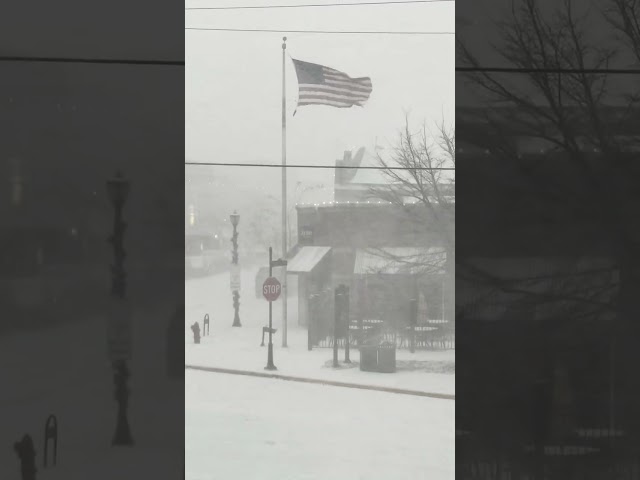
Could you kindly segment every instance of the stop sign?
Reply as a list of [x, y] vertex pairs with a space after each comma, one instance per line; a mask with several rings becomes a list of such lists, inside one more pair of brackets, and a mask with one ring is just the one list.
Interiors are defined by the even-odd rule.
[[268, 277], [263, 284], [263, 295], [267, 301], [273, 302], [279, 298], [281, 291], [281, 285], [277, 278], [273, 277]]

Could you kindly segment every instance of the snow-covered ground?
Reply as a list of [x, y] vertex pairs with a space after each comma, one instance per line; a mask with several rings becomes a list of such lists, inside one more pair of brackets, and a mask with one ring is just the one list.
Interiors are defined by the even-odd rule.
[[426, 480], [454, 479], [455, 447], [454, 429], [455, 407], [452, 401], [268, 379], [205, 372], [187, 371], [185, 385], [185, 425], [186, 479], [192, 480], [240, 479], [247, 480]]
[[[185, 436], [187, 480], [210, 480], [219, 478], [312, 480], [453, 479], [455, 467], [455, 401], [391, 393], [228, 374], [187, 370], [185, 382]], [[255, 296], [254, 279], [257, 268], [245, 268], [242, 272], [242, 284], [240, 314], [242, 328], [233, 328], [233, 308], [228, 273], [187, 281], [185, 288], [185, 360], [187, 365], [263, 372], [267, 361], [267, 348], [260, 346], [262, 327], [268, 325], [268, 302]], [[293, 292], [289, 298], [288, 347], [282, 348], [282, 317], [280, 300], [273, 305], [273, 326], [279, 330], [274, 338], [274, 359], [279, 373], [284, 375], [449, 394], [455, 394], [455, 352], [397, 351], [398, 373], [390, 374], [361, 372], [357, 366], [360, 354], [354, 349], [351, 353], [352, 367], [331, 368], [332, 351], [323, 347], [308, 351], [306, 327], [297, 326], [297, 299]], [[210, 318], [210, 336], [203, 337], [199, 345], [194, 344], [190, 327], [196, 320], [201, 324], [206, 313]], [[344, 350], [340, 350], [340, 361], [344, 360]]]
[[[0, 361], [3, 387], [0, 392], [0, 479], [19, 479], [19, 461], [11, 445], [26, 433], [32, 436], [37, 454], [38, 480], [138, 478], [171, 479], [181, 478], [183, 461], [176, 461], [175, 451], [180, 449], [183, 441], [182, 416], [175, 413], [183, 408], [183, 382], [172, 382], [165, 378], [165, 329], [170, 315], [166, 311], [176, 306], [165, 302], [155, 311], [136, 311], [134, 325], [134, 340], [129, 417], [136, 446], [130, 449], [113, 449], [110, 444], [115, 427], [116, 404], [113, 398], [113, 379], [106, 352], [106, 326], [104, 318], [88, 318], [83, 323], [68, 324], [35, 332], [17, 333], [0, 338]], [[42, 466], [45, 422], [49, 414], [56, 414], [59, 423], [58, 466], [47, 469]]]
[[[186, 439], [188, 480], [225, 478], [296, 479], [453, 478], [454, 446], [454, 401], [222, 374], [188, 371], [185, 380], [186, 396], [181, 382], [170, 382], [165, 375], [165, 329], [175, 306], [170, 299], [160, 299], [156, 310], [136, 311], [129, 416], [136, 445], [131, 449], [113, 449], [110, 444], [115, 425], [112, 374], [106, 353], [106, 328], [103, 316], [34, 332], [10, 334], [0, 339], [0, 366], [4, 388], [0, 392], [0, 480], [19, 478], [19, 462], [11, 446], [26, 433], [33, 435], [40, 480], [87, 478], [96, 479], [119, 478], [181, 479], [182, 461], [174, 455]], [[186, 305], [185, 341], [187, 363], [264, 372], [267, 347], [260, 347], [261, 327], [267, 323], [267, 302], [254, 296], [254, 269], [244, 270], [240, 312], [243, 328], [232, 328], [233, 313], [228, 274], [190, 281], [185, 285]], [[290, 300], [289, 348], [281, 348], [280, 303], [274, 304], [275, 362], [281, 374], [454, 394], [454, 376], [409, 369], [393, 374], [369, 374], [354, 368], [331, 369], [325, 365], [332, 358], [330, 349], [306, 350], [306, 330], [295, 325], [296, 298]], [[57, 415], [59, 423], [58, 466], [47, 469], [42, 468], [44, 423], [49, 414]], [[454, 352], [400, 352], [397, 359], [423, 362], [454, 361]], [[206, 312], [211, 316], [211, 336], [194, 346], [188, 325], [201, 320]], [[176, 410], [186, 400], [186, 431]], [[358, 362], [358, 351], [352, 351], [352, 360]]]
[[[245, 268], [242, 272], [242, 285], [240, 310], [241, 328], [232, 327], [234, 313], [228, 273], [187, 281], [185, 288], [186, 305], [185, 326], [185, 361], [187, 365], [222, 368], [263, 372], [267, 361], [267, 348], [260, 346], [263, 326], [268, 325], [268, 302], [255, 296], [254, 281], [257, 268]], [[288, 304], [288, 348], [282, 348], [282, 304], [280, 300], [273, 303], [273, 327], [279, 329], [274, 336], [274, 362], [278, 368], [278, 373], [285, 375], [390, 387], [434, 393], [455, 394], [455, 375], [450, 371], [454, 367], [455, 351], [417, 351], [413, 354], [406, 350], [397, 350], [398, 371], [393, 374], [386, 374], [360, 371], [357, 365], [359, 354], [356, 348], [351, 350], [350, 357], [355, 364], [349, 369], [345, 364], [339, 369], [331, 369], [332, 349], [322, 348], [307, 349], [307, 329], [297, 325], [297, 296], [290, 293]], [[205, 313], [210, 315], [210, 336], [203, 337], [199, 345], [194, 344], [190, 326], [197, 320], [201, 327]], [[345, 358], [342, 348], [339, 357], [341, 362]], [[449, 368], [449, 374], [440, 373], [445, 367]]]

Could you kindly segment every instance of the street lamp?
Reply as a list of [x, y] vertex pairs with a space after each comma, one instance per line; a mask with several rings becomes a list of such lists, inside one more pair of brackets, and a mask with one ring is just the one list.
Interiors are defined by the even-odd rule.
[[[238, 240], [237, 226], [239, 222], [240, 216], [235, 210], [234, 213], [230, 215], [230, 220], [232, 224], [233, 228], [232, 245], [233, 243], [232, 260], [232, 271], [238, 271]], [[232, 326], [235, 327], [241, 327], [241, 324], [239, 316], [239, 299], [240, 295], [238, 290], [234, 288], [233, 292], [234, 320]]]
[[[126, 298], [126, 274], [124, 270], [124, 261], [126, 254], [123, 245], [123, 238], [126, 228], [126, 224], [122, 219], [122, 211], [128, 196], [130, 184], [124, 177], [121, 172], [117, 172], [115, 177], [107, 182], [107, 191], [115, 212], [114, 219], [113, 234], [109, 239], [114, 251], [114, 263], [112, 267], [112, 294], [118, 302]], [[127, 384], [130, 373], [126, 359], [113, 360], [114, 380], [114, 397], [118, 404], [117, 424], [115, 433], [111, 445], [133, 445], [134, 442], [130, 430], [127, 415], [128, 398], [130, 393]]]
[[129, 193], [129, 183], [124, 178], [121, 172], [118, 172], [114, 178], [107, 181], [107, 191], [115, 211], [114, 220], [113, 233], [109, 240], [113, 247], [114, 251], [114, 264], [112, 268], [113, 277], [112, 288], [112, 294], [119, 298], [124, 298], [126, 290], [126, 275], [124, 271], [124, 259], [126, 256], [123, 245], [123, 238], [126, 227], [126, 223], [122, 220], [122, 212]]

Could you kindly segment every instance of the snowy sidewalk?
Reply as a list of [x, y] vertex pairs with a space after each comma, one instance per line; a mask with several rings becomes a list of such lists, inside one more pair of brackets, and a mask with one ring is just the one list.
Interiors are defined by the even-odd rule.
[[[262, 327], [268, 325], [268, 304], [263, 298], [256, 298], [254, 290], [255, 269], [244, 269], [242, 273], [242, 283], [245, 288], [241, 293], [240, 317], [243, 327], [232, 328], [233, 312], [228, 274], [220, 274], [206, 278], [188, 281], [185, 286], [186, 307], [185, 318], [185, 363], [192, 366], [239, 370], [264, 373], [267, 360], [267, 347], [261, 347]], [[455, 395], [455, 351], [432, 351], [418, 350], [414, 353], [404, 350], [397, 350], [397, 372], [390, 374], [359, 371], [359, 350], [352, 349], [350, 355], [351, 365], [344, 364], [344, 349], [340, 350], [339, 357], [341, 368], [332, 369], [332, 350], [328, 348], [315, 348], [309, 352], [307, 348], [307, 332], [305, 327], [299, 327], [296, 320], [297, 300], [294, 296], [289, 296], [288, 347], [282, 348], [281, 301], [273, 302], [273, 326], [278, 330], [274, 337], [274, 362], [278, 369], [276, 374], [322, 380], [383, 387], [449, 395]], [[202, 321], [206, 313], [210, 315], [210, 335], [201, 338], [201, 344], [195, 345], [190, 327], [196, 320], [202, 329]]]
[[[181, 415], [176, 415], [177, 408], [183, 409], [184, 395], [183, 382], [169, 382], [164, 373], [165, 326], [170, 316], [159, 307], [158, 311], [136, 311], [134, 318], [134, 339], [129, 418], [136, 445], [130, 449], [111, 448], [111, 441], [115, 428], [116, 404], [113, 398], [113, 378], [106, 351], [106, 326], [104, 318], [89, 318], [83, 322], [32, 332], [16, 333], [0, 339], [0, 358], [3, 381], [13, 388], [0, 390], [0, 479], [11, 480], [20, 478], [18, 458], [11, 445], [27, 433], [32, 436], [36, 452], [37, 478], [43, 480], [138, 478], [171, 479], [182, 478], [183, 460], [176, 466], [175, 451], [180, 451], [184, 437]], [[58, 463], [55, 467], [43, 468], [45, 422], [49, 414], [56, 414], [58, 421]]]
[[[339, 351], [340, 368], [332, 368], [332, 349], [318, 348], [308, 351], [306, 345], [306, 331], [298, 329], [289, 331], [288, 347], [284, 348], [274, 342], [274, 363], [278, 369], [274, 374], [319, 380], [348, 383], [366, 386], [373, 386], [449, 395], [455, 395], [455, 378], [454, 374], [428, 373], [419, 368], [437, 367], [453, 362], [455, 352], [449, 351], [440, 352], [418, 351], [413, 354], [403, 350], [397, 350], [398, 369], [396, 373], [380, 373], [359, 371], [359, 350], [352, 350], [350, 356], [352, 364], [344, 364], [344, 348]], [[228, 327], [221, 332], [213, 331], [211, 336], [204, 337], [199, 345], [187, 344], [185, 348], [185, 363], [190, 366], [207, 367], [262, 373], [267, 362], [267, 347], [260, 347], [261, 329], [245, 327], [239, 328]]]

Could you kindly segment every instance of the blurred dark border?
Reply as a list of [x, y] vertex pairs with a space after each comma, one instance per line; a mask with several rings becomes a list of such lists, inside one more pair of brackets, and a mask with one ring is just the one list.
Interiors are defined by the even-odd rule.
[[[126, 2], [121, 0], [92, 5], [76, 0], [30, 4], [13, 0], [0, 6], [0, 275], [0, 357], [4, 373], [0, 409], [0, 478], [20, 478], [20, 459], [13, 447], [27, 433], [33, 440], [38, 478], [182, 478], [184, 461], [184, 384], [182, 327], [184, 310], [183, 210], [184, 198], [184, 3], [161, 1]], [[114, 229], [114, 208], [106, 184], [119, 170], [129, 183], [129, 194], [123, 209], [125, 296], [132, 308], [133, 350], [128, 365], [128, 418], [135, 445], [128, 447], [111, 447], [116, 426], [118, 379], [107, 350], [108, 317], [114, 296], [114, 251], [109, 241]], [[58, 465], [44, 467], [45, 419], [55, 414], [59, 424]], [[158, 459], [156, 471], [145, 470], [152, 457]]]
[[640, 204], [638, 150], [640, 52], [631, 39], [640, 39], [640, 3], [599, 0], [595, 2], [507, 0], [457, 0], [456, 112], [458, 159], [457, 169], [456, 332], [456, 479], [535, 479], [640, 478], [640, 385], [638, 378], [640, 328], [639, 223]]

